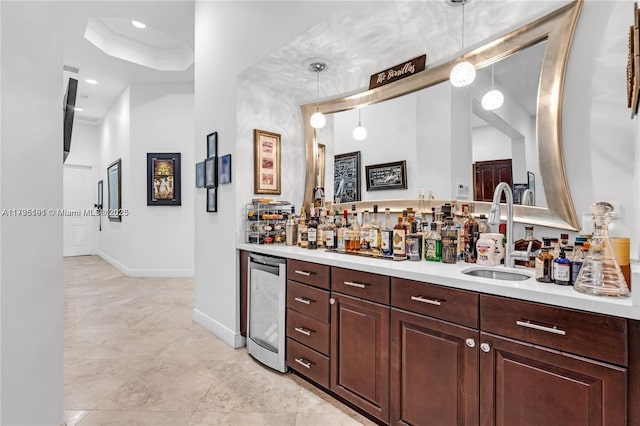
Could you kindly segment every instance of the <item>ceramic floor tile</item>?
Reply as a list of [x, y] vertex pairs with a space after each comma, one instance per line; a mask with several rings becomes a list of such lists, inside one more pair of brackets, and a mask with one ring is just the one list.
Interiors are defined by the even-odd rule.
[[66, 426], [75, 426], [85, 417], [91, 412], [87, 410], [64, 410], [64, 421], [66, 422]]
[[214, 425], [237, 426], [294, 426], [296, 422], [296, 415], [292, 413], [281, 414], [264, 412], [258, 413], [245, 413], [222, 411], [210, 412], [196, 411], [187, 424], [187, 426], [210, 426]]
[[190, 411], [123, 411], [119, 410], [111, 411], [106, 410], [102, 411], [91, 411], [85, 418], [81, 420], [78, 426], [184, 426], [193, 413]]
[[357, 419], [344, 413], [320, 414], [298, 413], [296, 417], [296, 426], [325, 426], [329, 425], [334, 426], [349, 426], [372, 425], [376, 424], [365, 419], [367, 423], [362, 423]]

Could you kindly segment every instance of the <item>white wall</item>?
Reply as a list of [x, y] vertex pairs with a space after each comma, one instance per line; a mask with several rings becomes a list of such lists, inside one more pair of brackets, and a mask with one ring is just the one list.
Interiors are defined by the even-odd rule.
[[[209, 132], [218, 131], [220, 152], [233, 154], [232, 184], [220, 186], [218, 196], [218, 213], [206, 213], [205, 208], [205, 191], [196, 192], [195, 231], [195, 264], [196, 282], [194, 319], [234, 347], [242, 345], [243, 340], [239, 335], [239, 321], [236, 254], [232, 247], [240, 237], [237, 233], [242, 227], [242, 205], [250, 200], [245, 194], [252, 194], [252, 185], [245, 180], [239, 183], [240, 174], [252, 176], [252, 161], [246, 162], [253, 146], [252, 136], [237, 134], [236, 115], [236, 78], [238, 74], [272, 51], [326, 17], [331, 12], [344, 6], [341, 2], [218, 2], [196, 1], [195, 71], [195, 106], [196, 110], [195, 157], [202, 158], [205, 154], [205, 137]], [[303, 169], [301, 158], [291, 158], [295, 170]], [[254, 124], [263, 126], [263, 130], [270, 130], [271, 121], [262, 121]], [[292, 173], [284, 168], [284, 175]], [[301, 136], [297, 142], [303, 145]], [[297, 184], [303, 186], [303, 180]], [[238, 162], [241, 157], [245, 162]], [[290, 198], [286, 193], [283, 197]]]
[[99, 140], [98, 125], [80, 120], [76, 117], [73, 128], [71, 143], [71, 150], [64, 165], [76, 165], [96, 167], [98, 160]]
[[512, 146], [511, 139], [493, 127], [488, 125], [473, 129], [473, 162], [482, 161], [489, 161], [499, 159], [512, 159]]
[[[1, 392], [0, 423], [4, 425], [59, 425], [63, 419], [63, 294], [62, 217], [47, 216], [43, 217], [1, 217], [0, 252], [0, 342], [0, 386]], [[62, 89], [62, 17], [58, 5], [39, 2], [1, 2], [1, 104], [2, 118], [0, 154], [0, 209], [62, 209]]]

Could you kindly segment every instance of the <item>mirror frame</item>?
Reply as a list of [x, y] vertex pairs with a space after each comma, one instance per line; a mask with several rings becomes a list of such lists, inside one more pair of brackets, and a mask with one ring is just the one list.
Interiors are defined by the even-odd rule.
[[[556, 228], [578, 231], [581, 227], [574, 208], [563, 164], [562, 133], [562, 106], [564, 81], [569, 52], [582, 5], [583, 0], [576, 0], [542, 17], [463, 55], [464, 59], [482, 68], [541, 41], [547, 41], [542, 64], [538, 97], [536, 127], [540, 172], [544, 185], [547, 207], [539, 207], [514, 205], [514, 221]], [[335, 113], [381, 102], [411, 93], [448, 80], [450, 72], [460, 58], [456, 58], [404, 79], [373, 89], [347, 96], [301, 106], [304, 130], [305, 151], [307, 168], [305, 178], [304, 207], [313, 203], [313, 193], [317, 171], [316, 156], [318, 150], [315, 129], [310, 126], [310, 117], [317, 109], [325, 114]], [[463, 199], [463, 202], [473, 203], [477, 214], [489, 212], [490, 203]], [[400, 210], [407, 207], [407, 203], [397, 206]], [[364, 205], [376, 202], [359, 202]]]

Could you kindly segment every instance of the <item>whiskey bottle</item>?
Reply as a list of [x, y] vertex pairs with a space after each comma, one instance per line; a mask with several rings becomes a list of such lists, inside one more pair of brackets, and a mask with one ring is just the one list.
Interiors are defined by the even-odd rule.
[[317, 245], [318, 249], [324, 249], [326, 241], [325, 238], [326, 216], [325, 209], [321, 207], [319, 210], [319, 217], [317, 227]]
[[431, 222], [431, 230], [425, 238], [424, 243], [424, 254], [425, 260], [430, 261], [441, 261], [441, 257], [442, 245], [441, 237], [438, 231], [438, 226], [436, 222]]
[[370, 222], [369, 211], [365, 210], [363, 214], [363, 224], [360, 230], [360, 249], [361, 253], [369, 253], [370, 249], [370, 234], [371, 226]]
[[542, 242], [534, 237], [534, 226], [525, 226], [525, 237], [516, 241], [514, 246], [516, 251], [527, 251], [529, 247], [529, 243], [531, 243], [531, 255], [529, 261], [523, 260], [516, 260], [514, 265], [526, 266], [524, 267], [535, 268], [536, 262], [535, 264], [536, 255], [538, 251], [542, 246]]
[[350, 230], [348, 231], [350, 236], [347, 241], [349, 243], [347, 247], [347, 251], [356, 252], [356, 253], [360, 251], [360, 226], [355, 208], [355, 205], [352, 206], [351, 223]]
[[336, 249], [337, 236], [336, 231], [336, 226], [334, 222], [335, 218], [332, 211], [329, 211], [329, 216], [327, 217], [327, 221], [324, 229], [325, 245], [326, 249], [331, 250]]
[[552, 271], [554, 256], [550, 253], [551, 248], [549, 239], [544, 239], [544, 245], [541, 249], [536, 261], [535, 276], [537, 281], [542, 282], [549, 283], [553, 283]]
[[337, 250], [340, 252], [346, 252], [346, 232], [348, 231], [347, 226], [347, 221], [346, 217], [348, 212], [345, 210], [340, 220], [340, 227], [338, 227], [336, 231], [337, 235]]
[[476, 244], [479, 237], [479, 229], [478, 222], [474, 219], [469, 210], [467, 205], [467, 210], [465, 214], [466, 219], [464, 225], [464, 242], [465, 244], [464, 261], [468, 263], [476, 263], [477, 259], [477, 251]]
[[304, 209], [303, 210], [300, 217], [300, 221], [298, 225], [298, 244], [300, 248], [306, 249], [309, 247], [308, 240], [308, 228], [305, 222]]
[[381, 256], [381, 224], [379, 220], [378, 213], [378, 206], [374, 204], [373, 209], [373, 215], [369, 235], [369, 244], [370, 250], [372, 255], [377, 257]]
[[403, 221], [403, 214], [398, 214], [398, 220], [396, 224], [393, 229], [393, 260], [406, 260], [406, 227]]
[[390, 209], [386, 207], [385, 211], [384, 222], [383, 220], [381, 235], [381, 241], [380, 248], [381, 246], [382, 255], [386, 257], [393, 257], [393, 230], [391, 226]]
[[317, 239], [318, 223], [314, 215], [314, 212], [312, 208], [311, 214], [311, 218], [308, 225], [307, 224], [308, 230], [307, 229], [308, 236], [308, 249], [318, 249]]
[[458, 237], [458, 231], [454, 226], [452, 217], [445, 218], [445, 223], [441, 233], [441, 240], [442, 246], [441, 261], [444, 263], [457, 263]]

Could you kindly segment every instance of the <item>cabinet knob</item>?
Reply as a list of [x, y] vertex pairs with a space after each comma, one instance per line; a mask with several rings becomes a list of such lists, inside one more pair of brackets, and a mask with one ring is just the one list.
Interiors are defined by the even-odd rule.
[[485, 342], [480, 345], [480, 348], [483, 352], [488, 353], [491, 349], [491, 348], [490, 344]]
[[475, 340], [471, 338], [467, 338], [465, 342], [467, 346], [471, 348], [475, 347], [476, 343]]
[[335, 302], [335, 299], [334, 298], [330, 298], [329, 301], [329, 302], [332, 306]]

